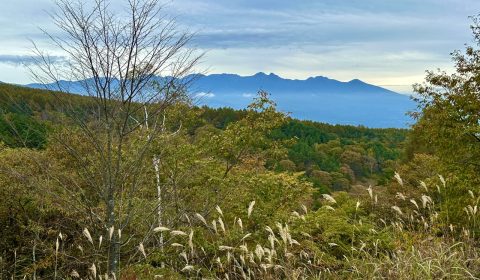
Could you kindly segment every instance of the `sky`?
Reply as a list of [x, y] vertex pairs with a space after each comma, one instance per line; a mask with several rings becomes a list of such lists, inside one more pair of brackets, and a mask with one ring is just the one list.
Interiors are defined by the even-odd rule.
[[[462, 49], [465, 43], [472, 43], [469, 17], [480, 13], [480, 1], [476, 0], [265, 0], [167, 0], [165, 4], [165, 13], [176, 18], [179, 28], [197, 33], [192, 43], [206, 54], [200, 66], [208, 73], [234, 73], [242, 75], [251, 75], [258, 72], [275, 73], [285, 78], [304, 79], [313, 76], [324, 76], [343, 81], [358, 79], [402, 93], [411, 93], [411, 84], [423, 81], [425, 70], [443, 69], [452, 70], [450, 54], [453, 50]], [[43, 48], [51, 47], [39, 28], [50, 31], [55, 29], [48, 15], [54, 9], [53, 0], [1, 0], [0, 33], [2, 37], [0, 45], [0, 81], [21, 84], [33, 82], [24, 65], [29, 63], [33, 41]], [[123, 0], [111, 0], [115, 4], [122, 6]]]

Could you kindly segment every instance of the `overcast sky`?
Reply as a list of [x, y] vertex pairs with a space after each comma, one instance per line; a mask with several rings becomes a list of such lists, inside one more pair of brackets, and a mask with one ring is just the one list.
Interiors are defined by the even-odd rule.
[[[208, 73], [233, 73], [249, 75], [262, 71], [268, 73], [273, 72], [283, 77], [300, 79], [319, 75], [344, 81], [356, 78], [401, 92], [408, 92], [412, 83], [423, 81], [425, 69], [451, 69], [450, 51], [462, 49], [465, 43], [470, 43], [472, 39], [469, 27], [471, 20], [467, 17], [480, 13], [480, 1], [476, 0], [291, 0], [175, 0], [167, 2], [166, 13], [176, 17], [181, 27], [196, 32], [195, 45], [208, 52], [201, 66], [208, 69]], [[31, 83], [28, 73], [19, 62], [27, 63], [31, 39], [45, 47], [44, 40], [38, 26], [51, 31], [52, 26], [46, 11], [51, 11], [53, 7], [51, 0], [1, 0], [0, 15], [0, 81], [15, 83]], [[123, 0], [113, 0], [120, 4]]]

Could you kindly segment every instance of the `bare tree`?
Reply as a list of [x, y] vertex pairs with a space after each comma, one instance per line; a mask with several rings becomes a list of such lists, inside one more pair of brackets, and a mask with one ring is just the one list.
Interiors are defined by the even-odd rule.
[[[136, 191], [142, 175], [145, 162], [153, 163], [158, 169], [158, 158], [147, 158], [149, 146], [152, 142], [163, 130], [162, 121], [166, 109], [185, 97], [190, 76], [201, 56], [187, 45], [193, 37], [191, 33], [181, 32], [175, 22], [163, 15], [163, 7], [158, 0], [126, 0], [127, 7], [122, 11], [107, 0], [95, 0], [91, 3], [86, 4], [81, 0], [57, 0], [57, 12], [50, 15], [61, 32], [57, 35], [44, 31], [55, 47], [65, 55], [65, 60], [59, 63], [35, 45], [35, 55], [40, 58], [32, 71], [34, 79], [47, 85], [55, 84], [54, 91], [69, 92], [62, 80], [79, 81], [84, 92], [93, 98], [95, 106], [91, 113], [93, 117], [87, 119], [74, 113], [70, 114], [80, 128], [91, 147], [91, 152], [97, 155], [99, 168], [94, 171], [86, 169], [78, 171], [90, 184], [94, 184], [98, 198], [104, 202], [105, 208], [101, 213], [93, 215], [99, 225], [105, 229], [121, 230], [126, 227], [134, 213], [130, 199]], [[108, 254], [108, 274], [119, 275], [120, 248], [122, 243], [120, 234], [114, 234]], [[130, 136], [146, 124], [149, 128], [141, 130], [147, 134], [138, 144], [133, 160], [126, 161], [124, 154]], [[83, 158], [74, 148], [65, 143], [66, 150], [82, 164]], [[89, 203], [85, 203], [85, 212], [91, 211]], [[101, 178], [94, 181], [90, 178]]]

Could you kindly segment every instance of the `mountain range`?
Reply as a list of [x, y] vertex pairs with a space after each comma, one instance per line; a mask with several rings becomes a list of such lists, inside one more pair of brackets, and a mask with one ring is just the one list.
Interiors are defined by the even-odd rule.
[[[261, 72], [251, 76], [242, 76], [234, 74], [195, 75], [190, 90], [196, 104], [214, 107], [231, 107], [237, 109], [245, 108], [251, 101], [259, 90], [264, 90], [270, 93], [273, 100], [277, 102], [279, 110], [290, 113], [291, 117], [335, 124], [362, 125], [367, 127], [384, 128], [392, 127], [399, 128], [405, 128], [414, 121], [405, 113], [415, 109], [415, 104], [409, 96], [400, 94], [381, 87], [369, 84], [357, 79], [346, 82], [336, 80], [321, 76], [313, 77], [303, 80], [283, 78], [273, 73], [268, 74]], [[85, 94], [80, 81], [61, 81], [61, 88], [67, 88], [70, 93]], [[28, 84], [27, 87], [56, 89], [54, 85]]]

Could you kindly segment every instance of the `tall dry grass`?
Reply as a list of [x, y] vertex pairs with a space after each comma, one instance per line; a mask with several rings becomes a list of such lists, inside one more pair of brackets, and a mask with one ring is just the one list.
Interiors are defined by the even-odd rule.
[[[70, 267], [61, 262], [63, 237], [60, 233], [55, 244], [55, 279], [62, 279], [480, 279], [480, 257], [476, 235], [479, 198], [471, 190], [469, 203], [463, 207], [470, 222], [461, 227], [453, 223], [452, 218], [439, 213], [447, 198], [441, 195], [448, 187], [448, 183], [440, 176], [440, 184], [431, 186], [421, 182], [417, 193], [409, 194], [398, 192], [392, 197], [386, 198], [384, 194], [371, 187], [365, 188], [365, 196], [354, 198], [344, 193], [337, 193], [323, 196], [321, 209], [311, 210], [301, 204], [286, 221], [271, 221], [266, 224], [256, 224], [255, 219], [255, 201], [247, 203], [243, 217], [227, 218], [227, 213], [217, 205], [208, 218], [198, 213], [185, 218], [189, 222], [177, 228], [155, 227], [152, 234], [164, 236], [163, 243], [159, 245], [146, 239], [129, 252], [133, 264], [123, 268], [120, 275], [107, 275], [104, 263], [100, 262], [101, 257], [94, 254], [92, 259], [68, 271], [61, 270]], [[80, 234], [87, 245], [83, 250], [96, 250], [105, 244], [103, 235], [85, 229]], [[107, 240], [114, 234], [122, 235], [110, 228], [107, 232]], [[26, 274], [17, 279], [33, 279], [33, 274]], [[400, 176], [396, 173], [397, 184], [405, 184]]]

